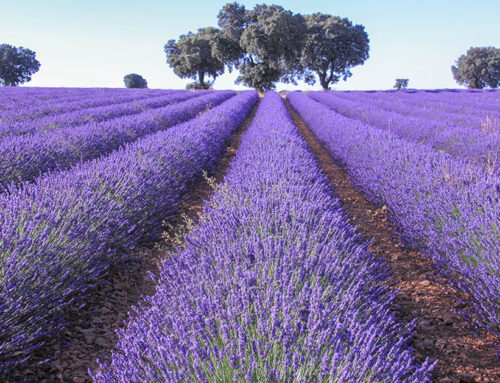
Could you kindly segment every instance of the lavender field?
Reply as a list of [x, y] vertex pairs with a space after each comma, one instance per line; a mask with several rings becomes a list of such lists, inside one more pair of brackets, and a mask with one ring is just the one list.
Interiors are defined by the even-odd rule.
[[[410, 321], [399, 313], [413, 307], [401, 307], [400, 290], [393, 281], [393, 265], [386, 262], [393, 254], [379, 254], [371, 250], [372, 236], [353, 222], [348, 202], [335, 192], [342, 186], [327, 176], [316, 150], [305, 139], [291, 113], [296, 113], [333, 163], [351, 180], [354, 190], [385, 215], [398, 234], [397, 242], [431, 264], [435, 279], [421, 285], [443, 284], [460, 304], [449, 310], [454, 319], [441, 325], [456, 328], [462, 321], [489, 340], [488, 356], [500, 351], [500, 91], [410, 91], [292, 92], [283, 97], [272, 90], [261, 97], [254, 91], [195, 91], [135, 89], [18, 88], [0, 88], [0, 381], [188, 382], [430, 382], [456, 359], [453, 352], [438, 351], [436, 338], [429, 347], [418, 342], [423, 314], [416, 311]], [[86, 376], [75, 376], [77, 362], [50, 354], [49, 344], [78, 342], [72, 332], [98, 332], [90, 323], [83, 331], [77, 317], [80, 309], [99, 316], [103, 307], [86, 304], [114, 269], [126, 268], [132, 253], [152, 247], [159, 262], [151, 277], [156, 291], [125, 310], [126, 322], [111, 326], [109, 343], [96, 346], [106, 349], [107, 357], [97, 361], [93, 340], [78, 350]], [[165, 231], [181, 229], [183, 206], [208, 181], [214, 190], [199, 202], [200, 217], [190, 223], [180, 239], [164, 247]], [[490, 365], [475, 373], [477, 379], [500, 372], [498, 366]], [[223, 158], [230, 158], [219, 182], [214, 179]], [[462, 347], [462, 343], [450, 344], [448, 350]], [[105, 299], [116, 299], [112, 290]], [[233, 141], [238, 143], [230, 157]]]

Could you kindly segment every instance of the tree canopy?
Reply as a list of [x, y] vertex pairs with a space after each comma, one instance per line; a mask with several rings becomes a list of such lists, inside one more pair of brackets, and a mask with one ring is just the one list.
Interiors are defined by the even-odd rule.
[[147, 88], [147, 81], [140, 75], [133, 73], [125, 75], [124, 78], [124, 82], [126, 87], [129, 88]]
[[244, 6], [234, 3], [224, 5], [218, 16], [218, 24], [221, 29], [221, 40], [215, 46], [215, 53], [230, 68], [234, 67], [240, 70], [240, 74], [236, 82], [243, 84], [261, 91], [273, 89], [277, 81], [292, 82], [302, 74], [298, 68], [298, 59], [300, 52], [300, 42], [305, 31], [305, 23], [303, 17], [276, 5], [257, 5], [251, 10], [246, 10]]
[[395, 85], [392, 87], [398, 90], [405, 89], [407, 88], [409, 83], [409, 79], [405, 79], [399, 78], [395, 80]]
[[39, 70], [40, 64], [38, 60], [36, 60], [36, 53], [28, 49], [21, 47], [17, 47], [7, 44], [0, 44], [0, 85], [7, 86], [15, 86], [31, 80], [31, 76]]
[[472, 89], [475, 88], [481, 89], [486, 87], [497, 88], [500, 84], [500, 49], [492, 47], [471, 47], [465, 55], [460, 56], [456, 62], [456, 66], [451, 66], [453, 76], [458, 83]]
[[[369, 56], [369, 38], [362, 25], [354, 25], [347, 19], [320, 13], [305, 16], [307, 30], [303, 39], [300, 57], [300, 63], [305, 71], [313, 71], [318, 77], [323, 90], [329, 89], [330, 85], [336, 83], [341, 79], [345, 80], [352, 75], [350, 68], [362, 64]], [[314, 84], [314, 77], [308, 77], [312, 80], [306, 82]]]
[[319, 13], [305, 16], [296, 14], [277, 5], [260, 4], [249, 10], [236, 2], [224, 5], [218, 15], [218, 25], [220, 29], [212, 28], [199, 29], [197, 34], [189, 33], [180, 37], [178, 42], [171, 40], [164, 46], [168, 63], [181, 78], [193, 78], [204, 84], [205, 73], [211, 75], [213, 79], [224, 72], [225, 66], [230, 71], [237, 68], [239, 72], [236, 82], [263, 91], [275, 88], [277, 82], [294, 83], [301, 80], [314, 85], [317, 75], [324, 90], [341, 79], [346, 79], [352, 75], [350, 69], [354, 66], [362, 64], [368, 57], [369, 43], [368, 36], [361, 25], [354, 25], [347, 19]]
[[[201, 89], [208, 89], [218, 75], [224, 73], [224, 63], [212, 54], [212, 48], [218, 38], [219, 32], [218, 28], [209, 27], [198, 29], [197, 33], [188, 32], [190, 33], [180, 36], [178, 41], [173, 40], [169, 40], [164, 48], [167, 58], [167, 62], [177, 75], [182, 78], [190, 78], [194, 79]], [[207, 82], [206, 77], [211, 75], [212, 81]]]
[[328, 89], [330, 85], [351, 76], [351, 67], [362, 64], [368, 57], [369, 43], [368, 36], [362, 25], [354, 25], [347, 19], [319, 13], [304, 16], [297, 14], [275, 5], [256, 5], [251, 11], [236, 3], [230, 3], [223, 7], [218, 16], [218, 24], [221, 29], [221, 38], [215, 46], [215, 53], [230, 69], [234, 67], [241, 70], [237, 82], [262, 90], [272, 89], [278, 81], [295, 84], [300, 79], [309, 84], [315, 84], [315, 73], [318, 77], [323, 89]]

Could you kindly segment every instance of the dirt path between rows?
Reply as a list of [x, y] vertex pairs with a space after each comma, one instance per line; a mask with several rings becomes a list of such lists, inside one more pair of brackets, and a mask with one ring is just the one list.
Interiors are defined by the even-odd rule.
[[[158, 273], [158, 263], [167, 253], [168, 248], [176, 241], [183, 230], [187, 219], [196, 222], [205, 202], [213, 192], [213, 187], [203, 178], [189, 189], [193, 191], [187, 195], [178, 212], [168, 223], [165, 241], [146, 246], [130, 255], [127, 263], [112, 267], [108, 275], [104, 277], [92, 296], [86, 303], [86, 308], [68, 314], [71, 325], [63, 331], [62, 339], [55, 339], [34, 355], [28, 364], [8, 378], [7, 382], [40, 383], [65, 382], [83, 383], [91, 382], [88, 369], [94, 370], [98, 367], [97, 360], [105, 361], [110, 359], [111, 352], [118, 340], [115, 330], [124, 327], [133, 307], [144, 301], [144, 297], [154, 294], [155, 286], [149, 273]], [[259, 104], [257, 104], [239, 129], [233, 133], [226, 149], [220, 158], [213, 174], [209, 174], [210, 182], [221, 183], [241, 141], [242, 135], [252, 122]]]
[[395, 309], [400, 320], [407, 322], [417, 319], [416, 332], [412, 345], [417, 361], [423, 362], [427, 356], [432, 361], [439, 360], [433, 375], [433, 380], [437, 382], [500, 382], [500, 363], [491, 344], [500, 338], [483, 330], [472, 331], [473, 322], [467, 321], [457, 313], [461, 310], [467, 311], [466, 297], [463, 293], [458, 292], [436, 274], [430, 261], [417, 252], [407, 248], [400, 242], [395, 226], [389, 220], [390, 211], [372, 203], [354, 186], [345, 170], [334, 161], [302, 119], [286, 101], [286, 103], [295, 124], [311, 149], [320, 166], [334, 188], [334, 194], [341, 200], [344, 210], [363, 237], [368, 240], [374, 238], [369, 248], [372, 253], [382, 257], [392, 268], [394, 279], [392, 289], [399, 290], [395, 302]]

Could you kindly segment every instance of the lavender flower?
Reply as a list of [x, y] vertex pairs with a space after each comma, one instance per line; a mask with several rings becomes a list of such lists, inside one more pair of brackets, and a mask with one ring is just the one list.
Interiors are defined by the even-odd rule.
[[407, 244], [424, 252], [433, 258], [441, 271], [470, 295], [475, 310], [484, 325], [495, 332], [500, 332], [500, 231], [500, 177], [496, 174], [489, 174], [483, 169], [422, 144], [400, 138], [389, 132], [375, 128], [365, 123], [349, 118], [330, 110], [325, 106], [300, 93], [289, 93], [288, 98], [293, 108], [299, 112], [310, 128], [330, 152], [334, 158], [344, 163], [351, 177], [371, 199], [388, 207], [393, 220], [398, 224], [402, 238]]
[[146, 136], [113, 152], [107, 156], [80, 164], [67, 171], [52, 173], [38, 178], [33, 184], [25, 183], [10, 188], [8, 193], [0, 194], [0, 251], [2, 263], [0, 269], [0, 375], [15, 365], [24, 362], [33, 351], [43, 345], [48, 336], [54, 336], [64, 325], [61, 320], [61, 312], [84, 300], [97, 279], [103, 275], [111, 263], [117, 262], [124, 249], [131, 250], [143, 239], [155, 238], [160, 234], [162, 221], [170, 218], [195, 180], [201, 177], [203, 171], [212, 171], [231, 134], [243, 121], [258, 98], [256, 92], [243, 92], [189, 122]]
[[93, 375], [95, 382], [319, 382], [369, 381], [374, 382], [428, 382], [432, 365], [427, 361], [421, 366], [415, 363], [406, 345], [412, 329], [398, 323], [389, 308], [394, 296], [383, 287], [388, 277], [387, 267], [368, 253], [347, 221], [307, 146], [291, 121], [283, 102], [277, 93], [271, 92], [261, 102], [253, 123], [243, 137], [241, 146], [222, 185], [205, 205], [203, 218], [187, 237], [185, 247], [165, 258], [160, 268], [156, 294], [148, 299], [148, 305], [140, 306], [127, 328], [119, 332], [120, 339], [110, 364], [102, 364]]

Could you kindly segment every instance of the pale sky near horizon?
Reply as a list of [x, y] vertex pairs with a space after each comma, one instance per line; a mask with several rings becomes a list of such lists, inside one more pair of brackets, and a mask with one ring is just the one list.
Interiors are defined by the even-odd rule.
[[[0, 0], [0, 42], [29, 48], [35, 51], [41, 64], [40, 70], [26, 86], [99, 87], [124, 87], [123, 76], [128, 73], [138, 73], [145, 77], [150, 88], [182, 88], [191, 80], [178, 78], [166, 63], [163, 45], [170, 39], [177, 39], [179, 35], [208, 26], [217, 26], [217, 14], [223, 5], [232, 1], [112, 0], [11, 0]], [[500, 46], [500, 0], [379, 0], [322, 1], [318, 0], [285, 0], [281, 1], [238, 1], [249, 9], [260, 3], [277, 4], [296, 13], [307, 14], [321, 12], [349, 18], [353, 23], [364, 25], [370, 39], [370, 58], [361, 66], [354, 68], [352, 77], [335, 85], [334, 89], [388, 89], [393, 86], [395, 78], [410, 78], [410, 88], [429, 89], [459, 87], [452, 77], [450, 67], [471, 46]], [[234, 84], [237, 73], [226, 73], [215, 81], [215, 89], [244, 89]], [[301, 84], [298, 89], [319, 89], [319, 83], [312, 87]], [[277, 89], [295, 89], [292, 85], [278, 84]]]

